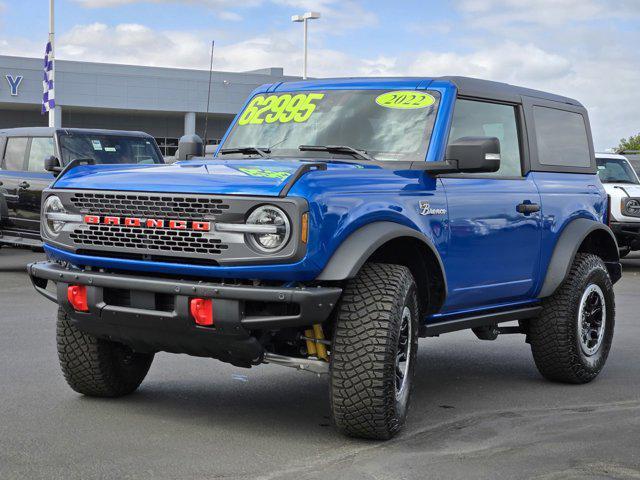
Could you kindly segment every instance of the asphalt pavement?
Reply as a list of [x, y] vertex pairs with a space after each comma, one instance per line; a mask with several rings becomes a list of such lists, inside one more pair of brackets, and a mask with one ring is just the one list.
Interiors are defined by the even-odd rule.
[[395, 440], [379, 443], [342, 438], [330, 425], [327, 380], [310, 374], [272, 365], [245, 370], [211, 360], [159, 353], [139, 391], [129, 397], [108, 400], [82, 397], [68, 388], [59, 370], [55, 345], [55, 304], [35, 293], [25, 273], [26, 263], [44, 256], [27, 250], [1, 248], [0, 253], [0, 479], [325, 479], [610, 479], [640, 479], [640, 256], [624, 260], [624, 278], [616, 285], [617, 315], [613, 348], [604, 371], [592, 384], [578, 386], [549, 383], [538, 374], [522, 335], [505, 335], [492, 342], [479, 340], [469, 331], [420, 340], [417, 380], [407, 426]]

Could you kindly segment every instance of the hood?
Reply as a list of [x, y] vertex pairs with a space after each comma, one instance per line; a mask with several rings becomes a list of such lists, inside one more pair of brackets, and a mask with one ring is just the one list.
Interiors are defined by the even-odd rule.
[[610, 195], [618, 197], [627, 197], [625, 196], [640, 198], [640, 185], [635, 184], [621, 183], [606, 183], [602, 185], [604, 185], [606, 192]]
[[[182, 192], [210, 194], [277, 196], [293, 173], [302, 165], [311, 160], [289, 159], [234, 159], [224, 160], [212, 159], [176, 163], [171, 165], [98, 165], [82, 166], [74, 168], [55, 183], [55, 188], [160, 192]], [[328, 163], [328, 169], [363, 168], [362, 165], [349, 163]]]

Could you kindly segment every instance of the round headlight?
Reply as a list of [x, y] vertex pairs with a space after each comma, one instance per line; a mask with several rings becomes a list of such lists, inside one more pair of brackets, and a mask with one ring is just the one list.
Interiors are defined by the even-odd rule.
[[61, 231], [65, 224], [65, 222], [61, 220], [54, 220], [55, 215], [48, 215], [51, 214], [64, 214], [66, 211], [60, 199], [56, 196], [49, 196], [46, 200], [43, 206], [43, 224], [48, 234], [55, 236]]
[[272, 226], [271, 231], [263, 233], [259, 232], [247, 234], [248, 239], [251, 245], [259, 251], [267, 253], [273, 253], [278, 251], [284, 247], [289, 239], [291, 230], [289, 221], [285, 213], [277, 207], [270, 205], [264, 205], [255, 209], [249, 216], [246, 223], [251, 225]]

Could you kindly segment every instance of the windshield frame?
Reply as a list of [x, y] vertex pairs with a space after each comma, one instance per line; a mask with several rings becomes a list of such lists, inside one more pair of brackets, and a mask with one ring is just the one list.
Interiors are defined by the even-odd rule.
[[[640, 185], [640, 179], [633, 166], [629, 160], [625, 158], [609, 157], [596, 157], [596, 164], [597, 168], [598, 176], [602, 184], [613, 184], [618, 183], [632, 185]], [[630, 172], [633, 182], [620, 181], [603, 181], [600, 175], [600, 170], [601, 162], [617, 162], [621, 164], [625, 164], [624, 170], [625, 168], [626, 174]]]
[[76, 158], [90, 158], [88, 157], [83, 157], [65, 158], [64, 149], [65, 151], [64, 140], [65, 137], [78, 137], [91, 138], [92, 136], [101, 137], [110, 137], [122, 139], [138, 140], [142, 140], [150, 142], [151, 147], [157, 157], [152, 159], [154, 163], [105, 163], [101, 162], [95, 164], [100, 165], [159, 165], [166, 164], [165, 160], [154, 138], [150, 135], [134, 133], [106, 131], [102, 132], [96, 131], [85, 131], [61, 130], [56, 132], [55, 141], [58, 156], [63, 166]]
[[[437, 159], [442, 153], [440, 133], [442, 127], [446, 129], [447, 113], [450, 108], [451, 98], [455, 99], [455, 90], [442, 82], [433, 82], [437, 85], [426, 85], [423, 89], [416, 86], [384, 85], [373, 85], [341, 86], [337, 88], [333, 86], [318, 84], [304, 88], [262, 89], [255, 90], [248, 98], [234, 119], [217, 148], [213, 158], [219, 159], [256, 158], [258, 154], [230, 154], [222, 156], [220, 152], [227, 148], [237, 148], [226, 144], [239, 126], [238, 121], [247, 107], [255, 97], [261, 95], [266, 96], [287, 94], [294, 95], [302, 93], [313, 93], [318, 92], [327, 93], [356, 91], [361, 92], [377, 92], [381, 94], [394, 91], [413, 91], [430, 94], [436, 98], [434, 115], [427, 141], [420, 149], [418, 154], [410, 158], [396, 160], [381, 158], [375, 158], [375, 163], [382, 166], [392, 166], [399, 169], [410, 168], [417, 164], [421, 166], [424, 162]], [[275, 153], [270, 151], [269, 158], [289, 158], [294, 157], [325, 161], [332, 161], [350, 163], [374, 163], [369, 161], [357, 158], [347, 152], [308, 152], [290, 149], [286, 149], [287, 153], [278, 154], [277, 149]], [[258, 145], [258, 148], [268, 148], [273, 146]], [[376, 153], [367, 150], [368, 154], [375, 157]]]

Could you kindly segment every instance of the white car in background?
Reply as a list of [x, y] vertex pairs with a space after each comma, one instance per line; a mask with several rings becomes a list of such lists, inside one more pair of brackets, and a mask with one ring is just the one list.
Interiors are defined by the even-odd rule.
[[596, 158], [599, 177], [611, 199], [611, 213], [610, 226], [617, 239], [621, 257], [626, 256], [629, 252], [640, 249], [640, 180], [636, 172], [626, 157], [618, 154], [604, 153], [597, 153]]

